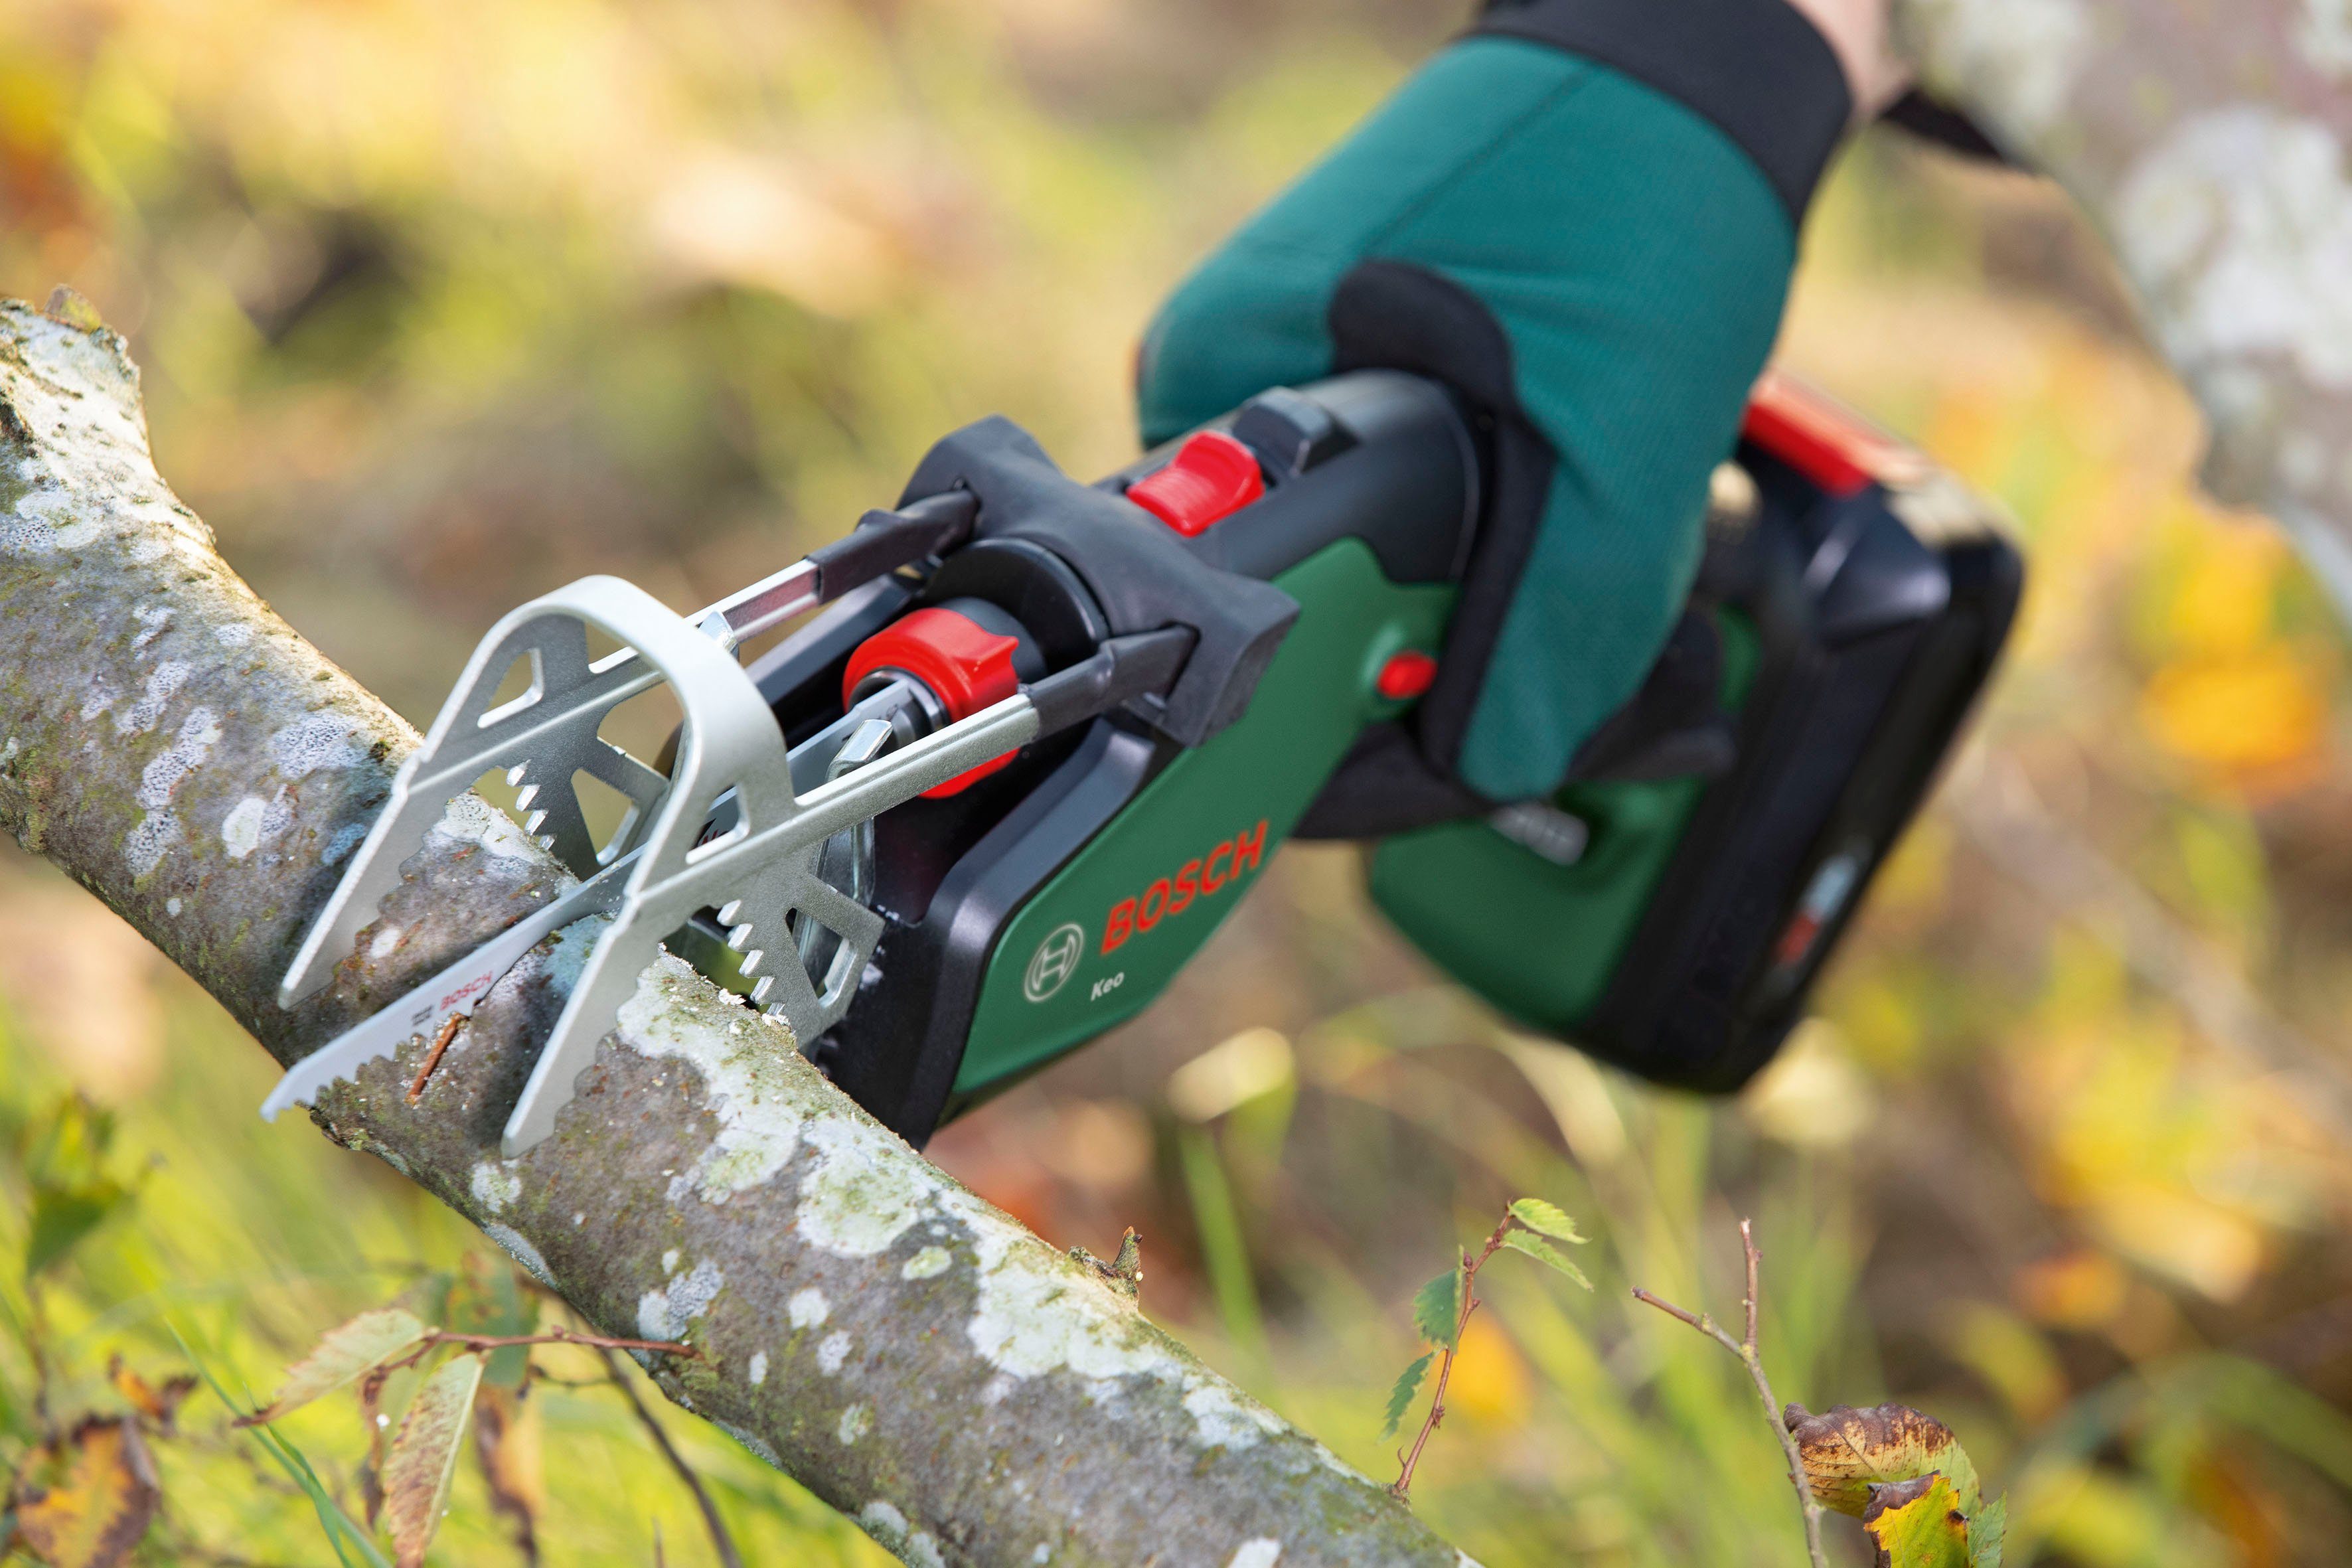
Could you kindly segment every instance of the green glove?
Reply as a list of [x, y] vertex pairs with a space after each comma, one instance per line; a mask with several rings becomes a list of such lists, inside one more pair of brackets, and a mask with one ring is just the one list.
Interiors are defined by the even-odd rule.
[[1446, 380], [1495, 425], [1489, 500], [1436, 685], [1420, 707], [1414, 741], [1421, 765], [1495, 802], [1543, 795], [1560, 784], [1580, 743], [1638, 688], [1680, 615], [1696, 566], [1708, 474], [1732, 448], [1746, 396], [1775, 338], [1804, 205], [1851, 110], [1845, 83], [1828, 45], [1784, 0], [1538, 0], [1490, 8], [1475, 33], [1434, 58], [1326, 159], [1254, 218], [1172, 296], [1147, 335], [1138, 389], [1145, 440], [1162, 441], [1268, 387], [1381, 364]]

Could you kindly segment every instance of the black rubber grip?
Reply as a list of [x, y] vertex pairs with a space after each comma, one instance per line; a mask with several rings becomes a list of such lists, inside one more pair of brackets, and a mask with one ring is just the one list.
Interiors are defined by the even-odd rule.
[[1039, 718], [1041, 738], [1098, 716], [1137, 698], [1167, 693], [1181, 671], [1197, 638], [1191, 627], [1176, 626], [1111, 638], [1092, 657], [1024, 689]]
[[967, 489], [950, 489], [910, 502], [896, 510], [869, 510], [850, 534], [810, 552], [809, 559], [819, 566], [819, 602], [830, 603], [860, 585], [929, 556], [944, 554], [969, 539], [979, 513], [979, 499]]

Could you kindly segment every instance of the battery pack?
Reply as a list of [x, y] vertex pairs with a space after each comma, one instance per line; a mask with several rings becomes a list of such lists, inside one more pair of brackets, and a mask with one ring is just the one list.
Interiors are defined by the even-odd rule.
[[[1730, 746], [1648, 747], [1649, 767], [1593, 769], [1549, 798], [1385, 839], [1367, 850], [1370, 887], [1377, 905], [1426, 955], [1518, 1023], [1663, 1084], [1717, 1093], [1738, 1089], [1769, 1059], [1802, 1012], [1810, 988], [1953, 746], [2009, 633], [2021, 588], [2022, 564], [1985, 501], [1829, 401], [1776, 375], [1759, 387], [1710, 521], [1708, 553], [1685, 625], [1712, 637], [1721, 728]], [[1661, 754], [1686, 759], [1687, 772], [1655, 765]]]

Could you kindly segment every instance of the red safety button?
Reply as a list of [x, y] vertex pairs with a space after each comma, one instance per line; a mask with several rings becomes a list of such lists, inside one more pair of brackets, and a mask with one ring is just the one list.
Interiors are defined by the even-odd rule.
[[1439, 668], [1436, 658], [1422, 651], [1407, 649], [1391, 656], [1383, 665], [1376, 679], [1376, 689], [1381, 698], [1392, 700], [1405, 700], [1419, 698], [1428, 691], [1434, 680]]
[[[961, 720], [1019, 691], [1019, 679], [1013, 662], [1017, 639], [992, 633], [964, 616], [940, 606], [917, 609], [869, 637], [854, 651], [844, 675], [844, 701], [847, 704], [860, 682], [877, 670], [896, 671], [919, 681], [937, 697], [952, 720]], [[923, 793], [928, 799], [949, 796], [1011, 763], [1018, 751], [995, 757]]]
[[1203, 431], [1190, 437], [1167, 465], [1128, 487], [1126, 497], [1186, 537], [1192, 537], [1264, 494], [1264, 484], [1256, 456], [1240, 441], [1220, 432]]

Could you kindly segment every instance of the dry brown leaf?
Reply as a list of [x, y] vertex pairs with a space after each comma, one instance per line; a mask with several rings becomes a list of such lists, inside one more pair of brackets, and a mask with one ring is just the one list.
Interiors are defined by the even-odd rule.
[[290, 1368], [276, 1397], [267, 1408], [240, 1419], [238, 1425], [248, 1426], [271, 1421], [353, 1380], [374, 1366], [415, 1346], [431, 1331], [422, 1321], [402, 1308], [384, 1308], [363, 1313], [329, 1331], [309, 1355]]
[[183, 1373], [169, 1378], [159, 1387], [151, 1384], [126, 1364], [119, 1353], [110, 1357], [108, 1371], [110, 1380], [144, 1421], [166, 1436], [173, 1433], [178, 1407], [196, 1385], [198, 1380], [194, 1374]]
[[1902, 1405], [1888, 1404], [1859, 1409], [1841, 1405], [1818, 1416], [1792, 1403], [1782, 1416], [1794, 1438], [1812, 1491], [1825, 1507], [1859, 1518], [1865, 1514], [1873, 1484], [1907, 1481], [1936, 1470], [1948, 1476], [1964, 1509], [1975, 1507], [1979, 1489], [1973, 1467], [1948, 1427], [1931, 1417]]
[[429, 1542], [446, 1506], [467, 1415], [483, 1376], [487, 1360], [478, 1352], [456, 1355], [437, 1368], [411, 1402], [395, 1437], [383, 1472], [384, 1521], [395, 1548], [398, 1568], [421, 1568]]
[[528, 1392], [486, 1383], [475, 1400], [475, 1452], [496, 1512], [510, 1521], [518, 1552], [527, 1564], [539, 1562], [535, 1522], [545, 1500], [538, 1406], [528, 1399]]
[[9, 1505], [14, 1513], [18, 1544], [49, 1568], [110, 1568], [125, 1561], [144, 1535], [163, 1499], [151, 1459], [134, 1422], [123, 1417], [93, 1417], [31, 1452], [12, 1484]]

